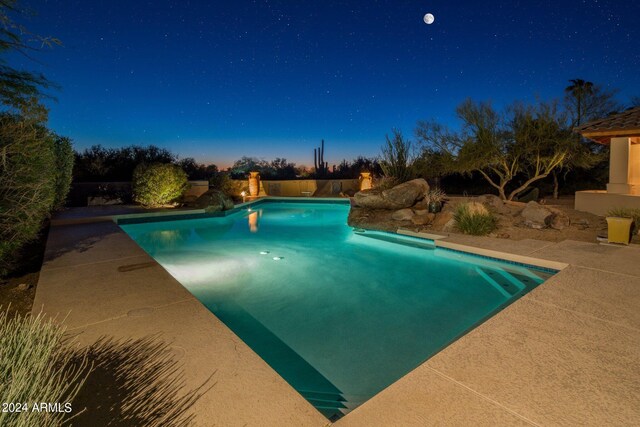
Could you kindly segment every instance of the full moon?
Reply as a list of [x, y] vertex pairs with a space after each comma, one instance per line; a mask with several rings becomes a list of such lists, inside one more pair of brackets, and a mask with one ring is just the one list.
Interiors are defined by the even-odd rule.
[[425, 14], [423, 19], [425, 23], [429, 25], [433, 23], [435, 19], [433, 14], [429, 13], [428, 13], [426, 14]]

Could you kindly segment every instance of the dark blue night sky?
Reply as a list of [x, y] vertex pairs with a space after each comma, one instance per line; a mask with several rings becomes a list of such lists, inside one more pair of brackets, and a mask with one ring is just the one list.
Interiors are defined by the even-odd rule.
[[[324, 137], [329, 164], [361, 155], [376, 156], [386, 134], [395, 126], [411, 137], [416, 120], [432, 118], [456, 125], [454, 107], [467, 97], [479, 100], [492, 100], [497, 107], [518, 99], [531, 101], [562, 96], [570, 78], [581, 78], [618, 89], [621, 102], [640, 94], [640, 0], [467, 1], [437, 0], [297, 1], [237, 0], [231, 1], [31, 0], [26, 4], [39, 14], [24, 23], [34, 32], [60, 38], [65, 46], [36, 54], [37, 64], [16, 56], [14, 63], [43, 73], [61, 86], [51, 107], [50, 124], [54, 131], [72, 137], [78, 150], [97, 143], [109, 146], [152, 143], [169, 148], [181, 156], [225, 166], [243, 155], [267, 158], [284, 157], [300, 164], [312, 164], [313, 149]], [[435, 15], [435, 23], [427, 26], [422, 19], [427, 11]]]

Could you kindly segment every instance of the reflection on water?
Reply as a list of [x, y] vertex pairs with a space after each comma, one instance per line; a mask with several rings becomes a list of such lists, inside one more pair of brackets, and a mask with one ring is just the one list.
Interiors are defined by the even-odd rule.
[[258, 212], [253, 212], [249, 214], [248, 219], [248, 225], [251, 232], [254, 233], [258, 231]]
[[191, 233], [191, 229], [171, 229], [167, 230], [157, 230], [144, 233], [136, 238], [137, 243], [144, 248], [149, 248], [147, 247], [155, 248], [160, 247], [164, 249], [176, 249], [184, 245], [187, 241]]
[[194, 229], [195, 233], [202, 239], [206, 241], [215, 241], [220, 239], [224, 235], [232, 229], [234, 224], [233, 220], [226, 218], [222, 219], [218, 219], [213, 223], [208, 223], [206, 227], [200, 227]]

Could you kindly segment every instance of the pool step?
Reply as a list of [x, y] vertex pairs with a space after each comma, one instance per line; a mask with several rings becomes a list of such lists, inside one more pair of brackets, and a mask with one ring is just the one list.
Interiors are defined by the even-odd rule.
[[375, 231], [364, 230], [355, 228], [354, 231], [354, 235], [387, 242], [423, 249], [428, 249], [432, 250], [436, 248], [435, 241], [411, 236]]
[[332, 421], [336, 421], [349, 411], [346, 405], [347, 400], [333, 384], [271, 331], [240, 306], [229, 301], [221, 302], [207, 304], [209, 309], [255, 351], [307, 400], [325, 416]]
[[324, 392], [318, 391], [298, 390], [298, 392], [320, 412], [330, 420], [332, 421], [336, 421], [342, 417], [348, 410], [345, 397], [338, 393]]
[[481, 267], [475, 267], [478, 274], [482, 277], [506, 298], [510, 298], [524, 290], [529, 281], [533, 282], [532, 278], [516, 273], [509, 272], [499, 269], [493, 269]]

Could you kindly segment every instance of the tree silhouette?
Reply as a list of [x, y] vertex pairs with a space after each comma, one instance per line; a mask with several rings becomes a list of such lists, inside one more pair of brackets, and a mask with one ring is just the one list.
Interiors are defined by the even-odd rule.
[[594, 88], [594, 83], [580, 79], [572, 79], [568, 81], [572, 83], [564, 89], [566, 93], [575, 99], [575, 115], [574, 119], [575, 121], [574, 125], [577, 126], [581, 124], [583, 120], [584, 110], [584, 101], [586, 97], [593, 94]]
[[572, 83], [565, 88], [565, 107], [571, 118], [571, 125], [575, 127], [595, 119], [601, 118], [621, 110], [623, 106], [615, 99], [616, 91], [614, 90], [606, 89], [602, 86], [582, 79], [572, 79], [568, 81]]
[[8, 52], [18, 52], [28, 57], [30, 52], [41, 48], [61, 44], [58, 39], [39, 36], [29, 32], [26, 28], [16, 22], [13, 17], [24, 13], [17, 0], [1, 0], [0, 5], [0, 103], [6, 106], [19, 111], [28, 105], [33, 103], [33, 99], [39, 99], [45, 97], [43, 90], [56, 86], [43, 75], [16, 69], [7, 64], [5, 58]]

